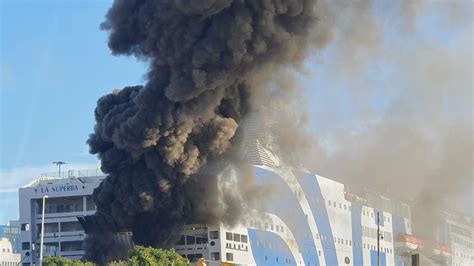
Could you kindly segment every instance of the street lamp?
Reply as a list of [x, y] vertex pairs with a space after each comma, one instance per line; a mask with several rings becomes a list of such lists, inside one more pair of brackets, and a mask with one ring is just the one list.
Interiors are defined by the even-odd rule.
[[48, 198], [47, 194], [42, 197], [42, 210], [41, 227], [40, 245], [40, 266], [42, 266], [43, 256], [43, 248], [44, 232], [44, 228], [45, 210], [46, 205], [45, 207], [46, 198]]
[[56, 161], [52, 162], [52, 163], [58, 166], [59, 170], [59, 177], [58, 175], [59, 179], [61, 176], [61, 165], [67, 164], [67, 162], [61, 161]]

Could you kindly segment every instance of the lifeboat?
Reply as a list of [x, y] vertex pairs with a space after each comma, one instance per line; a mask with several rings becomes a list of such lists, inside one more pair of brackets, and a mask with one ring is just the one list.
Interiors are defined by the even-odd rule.
[[447, 258], [451, 257], [452, 256], [452, 252], [451, 248], [447, 245], [441, 245], [442, 249], [442, 256], [443, 256]]
[[396, 247], [398, 251], [410, 253], [424, 246], [422, 240], [412, 235], [407, 234], [399, 233], [396, 238]]
[[443, 260], [452, 256], [452, 252], [451, 248], [447, 245], [438, 243], [434, 243], [431, 252], [431, 257], [439, 260]]
[[355, 194], [349, 191], [344, 191], [344, 195], [346, 200], [352, 202], [357, 203], [363, 205], [367, 205], [367, 199], [366, 199]]

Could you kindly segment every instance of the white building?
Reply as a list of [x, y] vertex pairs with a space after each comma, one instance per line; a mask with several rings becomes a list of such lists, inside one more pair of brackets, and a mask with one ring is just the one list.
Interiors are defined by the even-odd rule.
[[33, 265], [38, 263], [39, 259], [40, 235], [41, 235], [42, 201], [43, 196], [48, 196], [46, 200], [44, 232], [44, 241], [43, 256], [62, 256], [72, 258], [81, 258], [84, 254], [84, 241], [85, 235], [81, 226], [77, 219], [78, 216], [89, 215], [95, 213], [95, 204], [93, 203], [92, 196], [93, 191], [105, 177], [103, 173], [97, 169], [80, 171], [72, 170], [65, 172], [59, 178], [58, 173], [43, 174], [32, 182], [19, 189], [20, 223], [21, 258], [23, 258], [23, 265]]
[[7, 238], [2, 237], [1, 239], [0, 237], [0, 265], [3, 266], [17, 266], [20, 261], [20, 254], [17, 253], [13, 253], [13, 247], [9, 239]]

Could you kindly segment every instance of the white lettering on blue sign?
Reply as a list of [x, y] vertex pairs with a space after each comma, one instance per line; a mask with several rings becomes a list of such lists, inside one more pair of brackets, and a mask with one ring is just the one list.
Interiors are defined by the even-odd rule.
[[80, 190], [79, 189], [77, 185], [63, 185], [61, 186], [43, 187], [41, 187], [41, 192], [43, 193], [45, 193], [56, 192], [54, 193], [67, 192]]

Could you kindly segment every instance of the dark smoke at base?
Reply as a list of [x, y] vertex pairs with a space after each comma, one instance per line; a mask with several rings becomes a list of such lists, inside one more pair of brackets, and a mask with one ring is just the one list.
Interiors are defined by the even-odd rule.
[[[230, 224], [235, 223], [246, 204], [239, 196], [218, 198], [221, 207], [214, 213], [209, 213], [208, 205], [214, 203], [221, 187], [217, 185], [218, 174], [231, 163], [238, 163], [240, 122], [251, 109], [253, 97], [266, 95], [258, 85], [266, 84], [266, 80], [258, 80], [260, 74], [280, 66], [285, 67], [299, 63], [303, 58], [309, 29], [313, 22], [313, 0], [187, 0], [137, 1], [115, 1], [108, 13], [102, 27], [110, 32], [109, 46], [114, 55], [133, 55], [150, 64], [147, 84], [118, 90], [99, 99], [95, 112], [96, 126], [88, 141], [91, 153], [98, 155], [102, 163], [102, 170], [109, 175], [93, 193], [97, 208], [96, 217], [110, 226], [104, 229], [114, 231], [132, 231], [134, 243], [142, 245], [166, 247], [173, 244], [181, 226], [190, 221], [208, 223], [224, 222]], [[95, 261], [112, 260], [116, 256], [110, 253], [114, 244], [109, 232], [91, 234], [87, 241], [87, 258]], [[242, 195], [249, 195], [256, 191], [250, 178], [241, 183]]]

